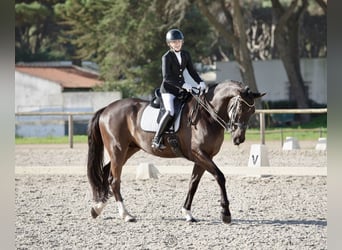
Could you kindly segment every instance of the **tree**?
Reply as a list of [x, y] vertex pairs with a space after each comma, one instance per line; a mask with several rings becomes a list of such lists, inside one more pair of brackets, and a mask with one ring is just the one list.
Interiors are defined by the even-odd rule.
[[64, 24], [68, 25], [68, 29], [64, 33], [64, 40], [69, 41], [75, 46], [75, 57], [82, 60], [91, 60], [99, 63], [101, 76], [106, 82], [102, 89], [109, 90], [118, 89], [123, 91], [125, 96], [150, 90], [146, 80], [143, 76], [144, 72], [149, 72], [153, 67], [149, 62], [150, 58], [146, 57], [148, 52], [155, 56], [151, 51], [152, 43], [150, 43], [153, 35], [155, 35], [152, 24], [155, 20], [148, 9], [147, 1], [130, 1], [118, 0], [114, 1], [102, 0], [98, 1], [94, 0], [68, 0], [63, 4], [56, 6], [56, 11], [62, 19]]
[[[309, 103], [308, 94], [306, 91], [300, 68], [299, 37], [299, 30], [301, 17], [308, 5], [307, 0], [293, 0], [287, 9], [277, 0], [271, 0], [272, 4], [274, 20], [276, 24], [275, 31], [275, 44], [278, 50], [281, 59], [284, 65], [296, 103], [298, 108], [309, 108]], [[308, 121], [310, 117], [309, 115], [301, 115], [302, 122]]]
[[53, 9], [53, 5], [64, 0], [43, 0], [38, 2], [36, 1], [24, 1], [16, 0], [15, 7], [15, 51], [16, 61], [32, 61], [53, 59], [62, 57], [65, 58], [65, 53], [64, 55], [65, 48], [58, 43], [58, 35], [61, 28], [56, 22]]
[[317, 4], [321, 7], [325, 14], [327, 14], [327, 0], [315, 0]]
[[[198, 0], [189, 1], [185, 0], [177, 2], [177, 5], [172, 6], [173, 1], [166, 2], [166, 5], [170, 8], [169, 12], [173, 14], [178, 12], [178, 22], [182, 18], [182, 14], [188, 5], [192, 4], [196, 4], [200, 11], [214, 28], [218, 34], [224, 38], [226, 42], [230, 44], [234, 52], [234, 58], [239, 65], [240, 70], [243, 81], [248, 84], [253, 91], [258, 92], [251, 57], [247, 45], [247, 38], [245, 24], [245, 20], [243, 17], [240, 4], [238, 0], [231, 1], [231, 3], [223, 0], [212, 1]], [[258, 101], [257, 106], [260, 106], [260, 101]]]
[[189, 8], [184, 14], [184, 19], [195, 18], [197, 23], [189, 25], [172, 22], [164, 13], [164, 3], [160, 1], [112, 0], [113, 1], [103, 0], [98, 1], [92, 0], [68, 0], [63, 4], [57, 6], [56, 11], [63, 20], [63, 24], [68, 25], [68, 29], [64, 34], [65, 40], [69, 40], [76, 48], [76, 56], [81, 59], [92, 59], [100, 65], [101, 77], [106, 81], [102, 89], [109, 90], [118, 89], [122, 91], [124, 97], [141, 94], [151, 93], [161, 82], [161, 56], [167, 49], [165, 41], [165, 36], [167, 29], [182, 26], [189, 34], [186, 39], [186, 46], [191, 47], [195, 60], [202, 54], [210, 55], [205, 43], [210, 43], [207, 38], [209, 26], [203, 22], [200, 13], [193, 8]]
[[57, 4], [54, 8], [59, 23], [65, 27], [60, 33], [60, 40], [62, 43], [71, 44], [72, 48], [69, 52], [75, 60], [90, 60], [97, 61], [103, 57], [103, 56], [99, 50], [100, 40], [103, 35], [104, 31], [102, 31], [98, 28], [99, 22], [103, 17], [105, 12], [111, 5], [110, 1], [78, 0], [67, 0], [63, 3]]
[[[230, 4], [223, 0], [215, 1], [211, 1], [211, 5], [209, 5], [203, 0], [193, 0], [198, 6], [201, 12], [209, 21], [213, 26], [226, 41], [231, 44], [234, 52], [234, 56], [236, 61], [239, 65], [240, 71], [243, 81], [249, 85], [252, 91], [258, 92], [256, 81], [253, 68], [252, 61], [247, 45], [247, 38], [245, 25], [245, 21], [243, 17], [241, 8], [239, 0], [233, 0]], [[216, 8], [220, 10], [219, 16], [216, 9], [216, 13], [214, 13], [209, 10], [212, 8]], [[258, 101], [257, 106], [260, 107], [260, 101]], [[222, 16], [225, 18], [217, 19]]]
[[[161, 56], [167, 48], [165, 42], [165, 32], [171, 28], [180, 28], [185, 34], [185, 48], [191, 51], [194, 62], [203, 61], [215, 54], [219, 57], [234, 60], [238, 63], [243, 81], [249, 85], [253, 91], [258, 91], [252, 64], [253, 57], [261, 60], [280, 55], [283, 61], [291, 83], [297, 81], [293, 86], [302, 90], [301, 76], [292, 77], [298, 73], [299, 56], [311, 57], [326, 54], [326, 44], [313, 42], [325, 32], [323, 28], [312, 28], [318, 32], [313, 32], [307, 29], [299, 35], [299, 30], [303, 24], [316, 23], [310, 18], [310, 22], [302, 23], [302, 14], [307, 7], [302, 7], [307, 0], [288, 0], [281, 3], [291, 3], [290, 5], [280, 4], [280, 0], [272, 0], [272, 11], [277, 28], [275, 33], [277, 50], [273, 50], [273, 30], [262, 25], [266, 23], [271, 27], [270, 11], [266, 9], [268, 21], [263, 23], [253, 15], [253, 8], [261, 8], [262, 1], [214, 0], [216, 1], [200, 0], [161, 1], [155, 0], [42, 0], [38, 2], [31, 0], [16, 0], [16, 61], [21, 60], [25, 61], [62, 59], [89, 60], [97, 62], [100, 66], [101, 76], [106, 82], [104, 89], [109, 90], [117, 88], [127, 92], [127, 96], [149, 93], [161, 83]], [[326, 12], [326, 0], [314, 0], [310, 6], [316, 4], [314, 11], [321, 8]], [[300, 107], [304, 106], [308, 101], [299, 96], [295, 98], [303, 102]], [[302, 47], [298, 47], [299, 41]], [[305, 50], [301, 49], [305, 45]]]

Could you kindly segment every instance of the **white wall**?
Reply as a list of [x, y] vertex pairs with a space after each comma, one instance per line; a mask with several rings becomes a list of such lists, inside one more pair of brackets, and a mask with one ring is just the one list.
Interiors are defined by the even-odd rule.
[[41, 107], [61, 107], [63, 103], [63, 99], [61, 95], [62, 88], [59, 84], [50, 81], [35, 77], [15, 71], [15, 112], [37, 111], [41, 109]]
[[[267, 95], [263, 97], [263, 100], [274, 101], [289, 100], [289, 84], [285, 69], [281, 61], [282, 60], [269, 60], [267, 61], [254, 61], [253, 64], [258, 90], [261, 92], [267, 92]], [[327, 104], [327, 63], [325, 58], [316, 58], [314, 59], [301, 59], [301, 69], [303, 78], [309, 89], [309, 98], [320, 104]], [[242, 81], [237, 62], [216, 62], [216, 81], [220, 82], [227, 79]]]
[[116, 100], [121, 99], [121, 93], [119, 92], [66, 92], [62, 94], [63, 98], [63, 107], [67, 110], [74, 110], [81, 109], [89, 111], [96, 111], [101, 108], [107, 105]]
[[15, 71], [15, 112], [38, 111], [52, 109], [56, 111], [62, 111], [71, 109], [74, 110], [80, 110], [95, 111], [115, 100], [121, 99], [121, 92], [62, 92], [62, 87], [57, 83], [28, 75]]
[[[62, 87], [57, 83], [35, 77], [16, 71], [15, 74], [15, 112], [50, 111], [76, 111], [94, 112], [114, 101], [122, 98], [120, 92], [62, 92]], [[59, 116], [18, 116], [16, 119], [16, 135], [25, 137], [30, 136], [40, 137], [47, 136], [63, 136], [66, 132], [65, 125], [68, 118]], [[75, 116], [74, 121], [88, 121], [92, 116]]]
[[327, 63], [326, 59], [321, 58], [319, 59], [302, 59], [301, 62], [301, 68], [304, 80], [304, 81], [308, 81], [309, 89], [309, 97], [319, 103], [327, 104]]

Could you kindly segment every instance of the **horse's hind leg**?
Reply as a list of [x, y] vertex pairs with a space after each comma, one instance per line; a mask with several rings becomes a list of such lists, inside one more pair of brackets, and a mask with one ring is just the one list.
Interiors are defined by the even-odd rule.
[[[120, 157], [114, 157], [116, 158], [111, 157], [111, 161], [103, 167], [103, 178], [107, 178], [113, 192], [109, 194], [114, 197], [116, 201], [120, 217], [124, 219], [127, 222], [133, 222], [137, 220], [131, 215], [129, 213], [125, 207], [122, 196], [120, 191], [121, 181], [122, 164], [118, 164], [116, 160], [112, 159], [120, 159]], [[98, 202], [92, 207], [91, 212], [92, 217], [95, 218], [99, 216], [108, 203], [108, 201], [104, 202]], [[136, 152], [128, 152], [126, 159], [122, 162], [124, 163], [132, 154]]]
[[91, 215], [94, 219], [95, 218], [100, 215], [103, 210], [107, 204], [107, 202], [98, 202], [96, 205], [91, 208]]
[[124, 204], [123, 199], [121, 195], [120, 189], [121, 187], [121, 177], [122, 169], [123, 165], [126, 161], [133, 153], [131, 152], [127, 152], [123, 158], [122, 155], [123, 155], [122, 151], [118, 152], [114, 151], [112, 155], [111, 153], [111, 169], [112, 177], [113, 177], [110, 185], [111, 185], [114, 197], [117, 203], [119, 214], [122, 219], [127, 222], [135, 222], [136, 220], [127, 210]]
[[123, 199], [121, 195], [120, 189], [121, 187], [121, 171], [122, 165], [121, 167], [115, 166], [113, 163], [112, 168], [113, 170], [114, 168], [113, 179], [111, 185], [113, 192], [114, 197], [117, 203], [117, 205], [120, 217], [126, 221], [127, 222], [133, 222], [137, 220], [127, 211], [127, 210], [124, 204]]
[[[96, 203], [96, 204], [91, 210], [91, 215], [94, 219], [95, 218], [100, 215], [103, 210], [107, 204], [107, 200], [106, 202], [100, 202]], [[112, 176], [110, 174], [110, 163], [107, 163], [103, 168], [103, 178], [107, 178], [109, 180], [109, 184], [111, 181]]]
[[191, 207], [194, 195], [196, 191], [201, 178], [202, 177], [205, 170], [198, 165], [196, 163], [193, 168], [193, 172], [192, 173], [190, 182], [189, 186], [189, 190], [183, 207], [182, 210], [182, 212], [185, 217], [186, 221], [191, 222], [196, 222], [197, 220], [192, 216], [191, 211]]

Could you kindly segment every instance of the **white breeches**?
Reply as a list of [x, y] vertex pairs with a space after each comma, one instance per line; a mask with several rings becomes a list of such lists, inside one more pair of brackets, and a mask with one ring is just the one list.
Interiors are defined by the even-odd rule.
[[174, 102], [175, 96], [173, 94], [167, 93], [162, 93], [161, 96], [164, 104], [165, 110], [169, 112], [171, 116], [173, 116], [175, 111], [174, 108]]

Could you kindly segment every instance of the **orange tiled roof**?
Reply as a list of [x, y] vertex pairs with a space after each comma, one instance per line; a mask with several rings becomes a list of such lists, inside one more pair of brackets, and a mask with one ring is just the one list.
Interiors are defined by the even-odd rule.
[[42, 67], [36, 66], [32, 67], [28, 66], [17, 66], [15, 67], [16, 71], [31, 75], [37, 77], [52, 81], [60, 84], [64, 88], [90, 88], [94, 87], [103, 83], [103, 81], [99, 80], [99, 76], [93, 73], [79, 69], [73, 66], [57, 67]]

